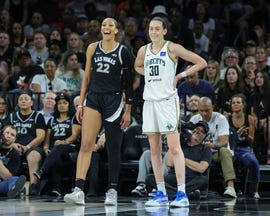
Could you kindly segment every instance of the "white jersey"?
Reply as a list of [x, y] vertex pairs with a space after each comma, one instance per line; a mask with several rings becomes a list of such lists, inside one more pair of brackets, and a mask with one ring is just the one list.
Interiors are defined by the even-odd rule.
[[168, 53], [168, 47], [169, 41], [166, 42], [160, 51], [155, 55], [151, 50], [151, 43], [146, 45], [146, 51], [144, 61], [144, 68], [145, 84], [143, 96], [143, 100], [161, 100], [174, 96], [177, 90], [174, 88], [173, 84], [176, 71], [177, 64], [171, 59]]

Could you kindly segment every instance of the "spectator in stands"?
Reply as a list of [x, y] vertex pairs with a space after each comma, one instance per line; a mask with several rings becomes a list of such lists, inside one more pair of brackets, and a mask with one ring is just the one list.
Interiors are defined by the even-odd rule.
[[74, 0], [70, 1], [67, 5], [66, 3], [65, 9], [67, 9], [68, 8], [73, 10], [74, 12], [74, 16], [77, 17], [84, 14], [85, 13], [85, 9], [84, 8], [86, 4], [87, 3], [91, 1], [88, 0]]
[[132, 0], [134, 1], [129, 1], [129, 8], [126, 10], [125, 10], [127, 13], [127, 17], [133, 17], [140, 23], [143, 19], [145, 17], [149, 14], [149, 10], [146, 7], [146, 5], [144, 1], [142, 0]]
[[61, 41], [57, 40], [53, 39], [55, 40], [50, 41], [49, 45], [48, 49], [49, 47], [49, 58], [53, 58], [56, 62], [58, 66], [60, 64], [63, 52], [63, 46]]
[[256, 42], [253, 40], [248, 40], [245, 44], [244, 49], [244, 53], [245, 57], [250, 56], [255, 56], [256, 52]]
[[3, 82], [10, 73], [10, 72], [7, 62], [3, 60], [1, 61], [0, 59], [0, 87], [1, 91], [3, 89], [3, 85], [5, 85], [5, 83]]
[[193, 75], [185, 77], [185, 80], [178, 85], [178, 92], [181, 102], [181, 103], [185, 104], [188, 100], [188, 96], [189, 97], [194, 94], [198, 94], [201, 98], [201, 96], [206, 96], [210, 97], [212, 101], [215, 101], [215, 95], [213, 86], [207, 81], [202, 79], [199, 79], [199, 75], [197, 71], [196, 73], [193, 74]]
[[65, 82], [61, 79], [56, 76], [57, 64], [55, 60], [51, 58], [48, 58], [44, 63], [44, 70], [45, 74], [38, 74], [34, 76], [32, 81], [31, 84], [31, 90], [35, 93], [44, 93], [49, 91], [58, 92], [65, 91], [67, 90], [67, 86]]
[[12, 24], [12, 19], [8, 10], [6, 9], [1, 9], [0, 14], [0, 31], [8, 32], [11, 28]]
[[16, 22], [15, 21], [12, 25], [12, 27], [9, 34], [10, 34], [10, 45], [12, 48], [13, 46], [15, 50], [18, 50], [22, 48], [25, 48], [26, 44], [27, 43], [26, 38], [24, 34], [23, 27], [20, 23]]
[[256, 61], [255, 56], [246, 56], [243, 62], [242, 69], [242, 75], [244, 82], [245, 85], [247, 89], [251, 92], [253, 91], [255, 84], [254, 84], [256, 68]]
[[50, 33], [48, 39], [49, 44], [54, 40], [62, 41], [62, 34], [60, 30], [58, 29], [53, 29]]
[[219, 63], [215, 60], [211, 59], [213, 60], [209, 60], [208, 63], [207, 67], [204, 72], [203, 79], [207, 81], [212, 85], [214, 89], [216, 95], [219, 89], [222, 85], [223, 84], [223, 80], [220, 79], [220, 72]]
[[8, 65], [9, 70], [11, 68], [11, 64], [13, 61], [14, 52], [14, 48], [10, 45], [10, 37], [8, 33], [3, 31], [0, 31], [0, 61], [5, 61]]
[[87, 33], [88, 29], [89, 23], [88, 17], [84, 14], [82, 15], [81, 15], [77, 17], [76, 16], [75, 23], [75, 27], [74, 32], [75, 32], [80, 36], [82, 36]]
[[36, 178], [32, 173], [37, 170], [41, 161], [44, 156], [44, 151], [41, 146], [45, 138], [46, 126], [44, 119], [42, 115], [36, 111], [32, 110], [32, 107], [34, 103], [33, 98], [29, 95], [23, 92], [18, 98], [18, 107], [19, 111], [11, 113], [10, 118], [10, 124], [16, 128], [18, 132], [17, 138], [13, 146], [16, 150], [22, 157], [22, 162], [27, 162], [28, 166], [30, 182], [30, 190], [29, 195], [38, 195], [39, 191]]
[[4, 126], [5, 126], [10, 122], [9, 117], [10, 119], [10, 107], [7, 99], [4, 95], [0, 95], [0, 131], [2, 130]]
[[52, 91], [47, 91], [44, 96], [42, 100], [43, 107], [40, 111], [39, 109], [39, 113], [41, 113], [44, 118], [46, 124], [46, 126], [48, 122], [52, 117], [53, 119], [53, 115], [55, 107], [55, 100], [56, 94]]
[[33, 77], [37, 74], [42, 74], [44, 73], [43, 69], [39, 66], [32, 63], [31, 58], [29, 51], [23, 49], [19, 51], [18, 51], [14, 57], [14, 64], [18, 64], [18, 72], [12, 74], [6, 77], [2, 88], [3, 91], [19, 92], [24, 91], [29, 91], [29, 88]]
[[42, 33], [46, 36], [45, 37], [50, 33], [50, 28], [48, 24], [43, 23], [43, 16], [40, 12], [36, 11], [37, 12], [34, 12], [31, 18], [31, 23], [27, 25], [25, 25], [24, 30], [25, 37], [28, 39], [36, 37], [35, 36], [35, 32], [44, 32]]
[[93, 19], [89, 21], [89, 24], [87, 33], [81, 36], [82, 41], [83, 40], [85, 47], [88, 47], [89, 44], [99, 40], [101, 40], [100, 27], [101, 29], [100, 23], [97, 19]]
[[[255, 117], [256, 121], [256, 133], [262, 135], [264, 138], [262, 142], [257, 146], [253, 149], [257, 157], [261, 159], [261, 158], [268, 157], [268, 158], [265, 162], [270, 165], [270, 116], [270, 103], [269, 99], [270, 95], [270, 83], [268, 74], [266, 72], [258, 71], [257, 72], [255, 78], [255, 85], [253, 97], [253, 101], [251, 111], [252, 115]], [[267, 147], [264, 151], [263, 146], [265, 142]], [[268, 148], [268, 152], [267, 154], [267, 150]]]
[[[188, 27], [187, 29], [186, 20], [182, 12], [176, 8], [172, 8], [169, 12], [169, 19], [171, 23], [170, 30], [168, 33], [168, 38], [169, 36], [170, 40], [176, 43], [179, 43], [184, 47], [189, 50], [193, 51], [195, 47], [194, 36], [193, 38], [193, 33]], [[181, 59], [178, 59], [177, 73], [182, 72], [183, 68], [187, 66], [187, 62]], [[147, 33], [146, 28], [142, 28], [146, 31]], [[146, 20], [150, 18], [147, 18], [146, 16]]]
[[226, 184], [227, 186], [224, 192], [224, 196], [229, 196], [235, 198], [236, 194], [234, 187], [234, 179], [236, 178], [233, 166], [232, 155], [230, 151], [227, 147], [229, 144], [229, 124], [226, 118], [222, 114], [217, 112], [213, 112], [213, 104], [210, 98], [206, 97], [202, 97], [199, 101], [199, 107], [198, 105], [199, 114], [195, 115], [196, 116], [191, 117], [190, 121], [195, 124], [200, 121], [204, 121], [208, 123], [209, 129], [209, 141], [205, 140], [204, 145], [210, 147], [212, 151], [212, 158], [215, 163], [220, 163]]
[[78, 64], [78, 59], [77, 54], [73, 51], [71, 50], [67, 50], [63, 55], [61, 62], [56, 71], [56, 75], [57, 77], [65, 82], [67, 86], [67, 91], [70, 93], [75, 93], [79, 91], [80, 90], [84, 72], [81, 68], [79, 62]]
[[11, 13], [10, 14], [10, 15], [15, 22], [20, 23], [23, 25], [25, 25], [27, 21], [28, 17], [28, 1], [18, 0], [17, 1], [11, 0], [4, 0], [4, 8]]
[[225, 76], [225, 73], [227, 69], [227, 67], [231, 66], [235, 66], [239, 68], [240, 70], [239, 61], [239, 55], [238, 51], [234, 49], [229, 47], [225, 47], [224, 50], [221, 55], [220, 68], [220, 79], [224, 80]]
[[[140, 127], [140, 130], [136, 132], [140, 132], [139, 136], [137, 139], [136, 136], [138, 136], [138, 133], [134, 134], [132, 134], [133, 136], [126, 140], [133, 142], [132, 143], [134, 145], [144, 146], [144, 148], [139, 150], [143, 151], [139, 159], [138, 172], [136, 183], [137, 185], [130, 193], [134, 196], [139, 196], [143, 197], [148, 195], [147, 191], [146, 180], [148, 175], [152, 172], [152, 168], [151, 157], [150, 147], [147, 135], [141, 133], [141, 126], [135, 126], [134, 129]], [[165, 136], [163, 136], [162, 139], [162, 158], [168, 149], [167, 146], [167, 141]], [[162, 168], [164, 173], [167, 173], [165, 164], [164, 160], [163, 163]], [[134, 142], [137, 142], [136, 145]], [[131, 126], [130, 129], [132, 130]], [[124, 143], [127, 144], [129, 143]]]
[[[186, 172], [185, 176], [186, 180], [186, 192], [190, 198], [200, 199], [200, 190], [205, 190], [208, 186], [208, 168], [211, 162], [212, 158], [211, 149], [204, 145], [204, 140], [207, 135], [209, 128], [207, 123], [202, 121], [197, 122], [194, 127], [191, 133], [190, 137], [181, 144], [183, 151], [185, 159], [185, 166]], [[166, 166], [168, 166], [168, 172], [165, 176], [166, 181], [165, 185], [167, 189], [169, 197], [172, 198], [175, 196], [174, 190], [175, 191], [177, 187], [176, 174], [175, 176], [174, 164], [170, 150], [165, 154]], [[155, 187], [155, 182], [153, 176], [149, 176], [147, 179], [147, 184], [152, 185], [149, 187]]]
[[116, 5], [113, 1], [107, 0], [103, 0], [95, 2], [96, 4], [96, 9], [97, 11], [101, 11], [105, 12], [107, 17], [114, 17], [115, 15], [115, 11]]
[[48, 48], [47, 45], [47, 41], [45, 33], [40, 31], [36, 31], [33, 36], [34, 38], [34, 47], [30, 49], [29, 48], [29, 52], [31, 56], [32, 61], [36, 64], [42, 66], [46, 59], [48, 58], [49, 54]]
[[267, 73], [269, 77], [270, 75], [270, 66], [267, 65], [267, 52], [265, 48], [266, 47], [260, 46], [259, 45], [256, 49], [256, 53], [255, 55], [257, 70], [259, 71], [263, 71]]
[[34, 174], [39, 180], [46, 175], [48, 176], [49, 180], [51, 180], [52, 188], [51, 194], [57, 196], [61, 196], [61, 176], [64, 162], [69, 158], [69, 153], [76, 151], [76, 142], [79, 136], [81, 131], [81, 127], [75, 118], [73, 104], [69, 95], [64, 93], [59, 93], [55, 99], [56, 104], [55, 108], [54, 117], [50, 119], [47, 125], [48, 129], [46, 135], [43, 148], [47, 156], [45, 160], [40, 167], [40, 168], [35, 170]]
[[86, 60], [85, 49], [84, 44], [78, 33], [74, 32], [71, 32], [67, 39], [67, 51], [72, 51], [76, 53], [78, 61], [78, 63], [80, 63], [81, 68], [84, 69]]
[[[227, 117], [227, 116], [231, 114], [231, 98], [234, 94], [238, 93], [242, 93], [246, 95], [248, 98], [249, 94], [249, 93], [247, 89], [245, 89], [245, 87], [241, 73], [241, 71], [235, 66], [232, 66], [228, 67], [225, 74], [225, 78], [223, 84], [220, 88], [218, 92], [217, 99], [217, 109], [223, 114]], [[247, 111], [250, 110], [250, 100], [248, 100], [247, 103], [248, 104]]]
[[66, 27], [73, 28], [74, 26], [74, 22], [75, 18], [74, 11], [72, 8], [64, 8], [59, 18], [59, 20], [55, 22], [52, 28], [55, 29], [64, 29]]
[[246, 167], [249, 171], [249, 175], [251, 183], [251, 189], [250, 193], [255, 199], [260, 198], [258, 191], [259, 190], [260, 172], [259, 163], [252, 150], [252, 145], [254, 141], [255, 127], [255, 119], [252, 115], [246, 114], [246, 107], [245, 96], [242, 94], [237, 94], [232, 97], [232, 101], [231, 106], [232, 114], [228, 118], [229, 123], [230, 127], [230, 146], [234, 151], [234, 159], [238, 161]]
[[124, 44], [128, 47], [130, 48], [131, 46], [131, 41], [135, 36], [138, 30], [138, 21], [133, 17], [129, 17], [125, 20], [124, 27], [125, 33]]
[[[189, 121], [191, 117], [197, 114], [198, 114], [198, 103], [200, 99], [200, 97], [196, 94], [195, 94], [191, 95], [191, 96], [187, 102], [187, 109], [188, 113], [187, 115], [183, 115], [181, 118], [182, 121], [187, 122]], [[180, 125], [181, 127], [181, 124]]]
[[210, 18], [208, 13], [206, 5], [203, 3], [199, 2], [198, 4], [197, 2], [195, 13], [193, 18], [189, 19], [188, 24], [189, 29], [190, 29], [194, 31], [194, 29], [196, 21], [201, 21], [199, 22], [203, 23], [203, 33], [209, 40], [211, 44], [214, 35], [215, 29], [215, 22], [213, 18]]
[[21, 164], [21, 161], [20, 156], [13, 147], [13, 145], [16, 139], [17, 133], [17, 132], [16, 128], [10, 125], [8, 125], [4, 127], [1, 137], [0, 150], [0, 171], [1, 169], [0, 176], [0, 196], [6, 196], [9, 198], [14, 198], [20, 195], [20, 193], [24, 187], [25, 181], [26, 181], [26, 177], [22, 175], [18, 177], [16, 175], [18, 171]]
[[242, 0], [230, 0], [225, 3], [224, 13], [227, 25], [227, 30], [225, 31], [229, 33], [225, 35], [227, 39], [227, 44], [232, 45], [239, 47], [243, 46], [245, 42], [247, 39], [247, 33], [249, 25], [248, 23], [248, 19], [252, 14], [254, 10], [254, 8], [249, 4]]
[[194, 48], [194, 52], [203, 57], [206, 59], [208, 59], [209, 47], [209, 40], [205, 34], [204, 36], [203, 29], [203, 23], [200, 21], [195, 21], [193, 31], [193, 36], [195, 44]]

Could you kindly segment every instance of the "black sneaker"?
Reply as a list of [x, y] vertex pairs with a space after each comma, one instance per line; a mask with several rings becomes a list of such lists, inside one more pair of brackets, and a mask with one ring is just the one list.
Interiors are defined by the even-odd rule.
[[44, 170], [42, 169], [40, 169], [38, 170], [33, 173], [36, 178], [40, 180], [44, 174]]
[[50, 195], [56, 197], [61, 197], [62, 196], [60, 192], [58, 191], [60, 190], [55, 189], [51, 191]]
[[10, 198], [14, 198], [20, 195], [20, 193], [23, 189], [26, 181], [26, 177], [23, 175], [21, 175], [16, 181], [14, 187], [9, 191], [7, 195], [9, 199]]
[[39, 193], [39, 189], [38, 184], [32, 184], [30, 185], [29, 194], [31, 196], [39, 196], [40, 194]]
[[136, 188], [131, 191], [131, 194], [135, 196], [138, 196], [143, 197], [147, 196], [147, 192], [146, 187], [144, 184], [139, 184]]

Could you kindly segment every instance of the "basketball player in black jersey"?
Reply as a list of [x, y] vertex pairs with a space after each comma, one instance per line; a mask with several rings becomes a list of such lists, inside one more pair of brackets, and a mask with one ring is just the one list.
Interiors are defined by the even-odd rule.
[[[76, 181], [73, 193], [65, 195], [64, 200], [69, 203], [73, 203], [82, 205], [85, 204], [83, 191], [86, 175], [90, 164], [92, 152], [96, 142], [96, 138], [103, 124], [106, 136], [106, 145], [109, 165], [108, 170], [109, 181], [108, 182], [108, 191], [106, 194], [105, 205], [117, 205], [117, 187], [120, 169], [120, 148], [122, 137], [122, 129], [126, 128], [130, 123], [131, 119], [131, 105], [133, 97], [132, 88], [132, 70], [133, 64], [131, 55], [127, 48], [115, 41], [115, 36], [118, 32], [117, 23], [113, 18], [107, 18], [103, 20], [101, 28], [102, 40], [89, 45], [87, 51], [87, 59], [84, 78], [82, 83], [80, 95], [80, 104], [77, 110], [76, 115], [78, 122], [82, 122], [82, 133], [81, 146], [77, 162]], [[123, 91], [125, 98], [125, 107], [123, 101]]]

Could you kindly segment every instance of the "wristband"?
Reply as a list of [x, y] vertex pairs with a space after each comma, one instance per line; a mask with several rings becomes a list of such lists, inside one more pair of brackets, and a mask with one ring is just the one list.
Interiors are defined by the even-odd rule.
[[181, 78], [185, 78], [187, 76], [186, 71], [184, 71], [180, 73], [181, 77]]
[[26, 147], [29, 151], [30, 147], [28, 144]]
[[83, 105], [78, 105], [77, 108], [83, 108]]
[[68, 143], [66, 139], [64, 141], [65, 146], [66, 145], [68, 144]]

